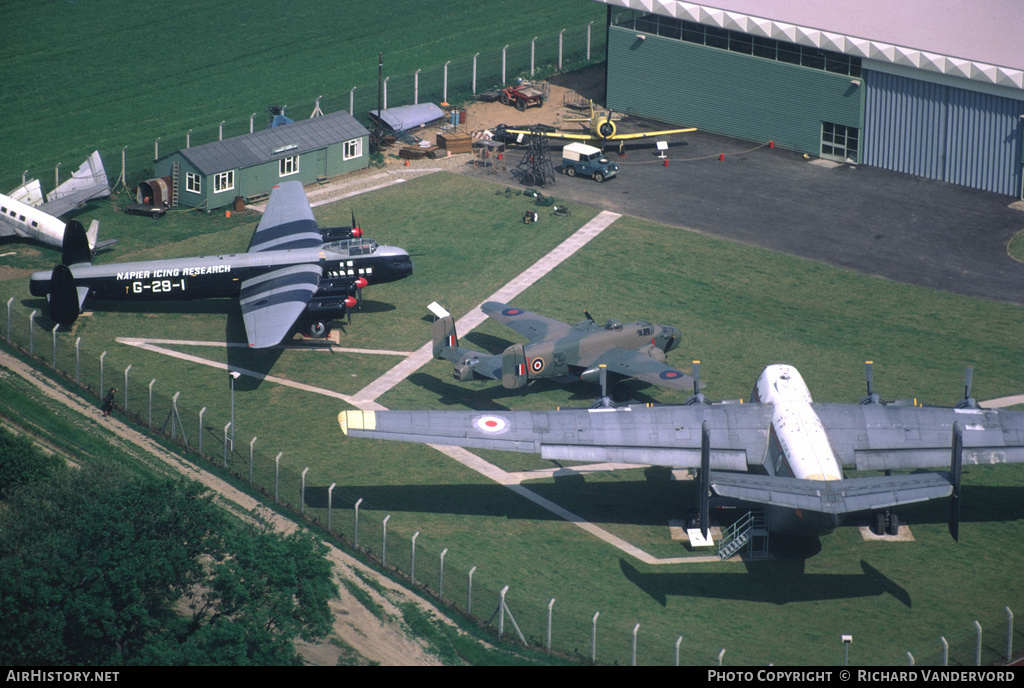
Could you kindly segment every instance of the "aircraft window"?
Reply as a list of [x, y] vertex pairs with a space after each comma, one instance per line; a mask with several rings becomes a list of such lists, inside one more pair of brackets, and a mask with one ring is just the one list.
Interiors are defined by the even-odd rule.
[[25, 217], [24, 215], [20, 215], [18, 219], [19, 219], [19, 221], [23, 222], [25, 221]]
[[33, 228], [37, 228], [38, 227], [38, 223], [36, 221], [32, 221], [31, 225]]
[[6, 207], [0, 207], [0, 212], [6, 213], [7, 211]]
[[638, 333], [641, 336], [645, 336], [643, 337], [649, 336], [653, 334], [653, 328], [647, 327], [641, 329]]

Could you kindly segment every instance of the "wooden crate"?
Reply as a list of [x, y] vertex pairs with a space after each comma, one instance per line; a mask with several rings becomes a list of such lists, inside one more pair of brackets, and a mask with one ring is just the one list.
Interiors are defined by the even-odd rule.
[[446, 132], [437, 134], [437, 145], [452, 153], [472, 153], [472, 137], [467, 133]]

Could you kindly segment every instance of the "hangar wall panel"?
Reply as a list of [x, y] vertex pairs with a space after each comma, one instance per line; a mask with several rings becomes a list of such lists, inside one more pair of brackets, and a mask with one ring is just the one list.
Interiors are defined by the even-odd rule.
[[694, 126], [702, 130], [757, 142], [774, 141], [780, 147], [816, 155], [820, 154], [822, 121], [860, 128], [862, 115], [861, 88], [853, 84], [851, 77], [649, 34], [641, 41], [636, 30], [613, 26], [609, 28], [607, 74], [607, 104], [613, 111], [639, 115], [682, 126]]
[[864, 163], [887, 169], [1019, 197], [1022, 189], [1022, 142], [1024, 102], [993, 95], [871, 70], [864, 70], [865, 100]]

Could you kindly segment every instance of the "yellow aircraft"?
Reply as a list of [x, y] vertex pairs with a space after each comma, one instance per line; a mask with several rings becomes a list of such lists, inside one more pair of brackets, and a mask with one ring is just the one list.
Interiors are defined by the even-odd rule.
[[[585, 118], [568, 118], [565, 122], [577, 122], [583, 124], [585, 131], [578, 134], [561, 132], [539, 132], [545, 137], [557, 139], [567, 139], [587, 141], [603, 149], [606, 143], [612, 141], [618, 141], [620, 154], [625, 140], [630, 140], [648, 138], [672, 134], [696, 131], [696, 128], [683, 128], [646, 132], [624, 134], [619, 132], [615, 123], [621, 120], [614, 119], [611, 110], [602, 115], [595, 110], [593, 101], [590, 101], [590, 116]], [[527, 129], [514, 129], [508, 128], [505, 133], [519, 134], [523, 136], [536, 133]]]

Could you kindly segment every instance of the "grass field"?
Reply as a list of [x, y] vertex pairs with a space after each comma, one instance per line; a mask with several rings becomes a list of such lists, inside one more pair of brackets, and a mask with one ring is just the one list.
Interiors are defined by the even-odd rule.
[[[286, 499], [296, 502], [298, 475], [308, 465], [308, 485], [336, 483], [334, 523], [351, 536], [354, 500], [361, 498], [362, 541], [379, 550], [382, 518], [389, 514], [389, 559], [408, 571], [409, 539], [418, 530], [418, 579], [433, 580], [438, 552], [448, 547], [446, 596], [465, 606], [466, 571], [475, 565], [474, 612], [488, 617], [504, 584], [517, 621], [535, 641], [543, 641], [547, 601], [556, 597], [556, 646], [589, 655], [590, 618], [600, 610], [600, 660], [628, 662], [631, 628], [641, 622], [641, 663], [670, 663], [674, 638], [684, 634], [683, 662], [710, 663], [727, 646], [727, 663], [833, 663], [839, 660], [838, 634], [855, 634], [858, 663], [900, 663], [907, 648], [919, 657], [939, 639], [967, 634], [974, 616], [997, 616], [1024, 599], [1014, 555], [1024, 529], [1017, 505], [1024, 478], [1019, 467], [971, 468], [966, 472], [962, 542], [954, 545], [945, 531], [945, 503], [905, 509], [917, 541], [911, 544], [865, 543], [850, 526], [820, 540], [773, 543], [777, 562], [645, 566], [429, 448], [342, 438], [334, 417], [345, 404], [308, 392], [243, 378], [235, 386], [239, 453], [257, 435], [257, 481], [273, 481], [273, 456], [281, 450]], [[981, 400], [1024, 390], [1019, 351], [1021, 308], [919, 289], [624, 217], [516, 301], [522, 306], [573, 322], [585, 307], [598, 318], [643, 318], [683, 327], [686, 340], [669, 358], [681, 364], [699, 357], [712, 399], [746, 397], [763, 364], [783, 360], [799, 366], [818, 401], [857, 401], [864, 393], [863, 360], [875, 360], [875, 386], [886, 398], [913, 397], [927, 403], [951, 404], [962, 392], [963, 365], [976, 366], [974, 393]], [[500, 193], [502, 187], [443, 172], [315, 210], [321, 224], [342, 223], [353, 209], [370, 236], [409, 249], [417, 269], [410, 280], [366, 290], [367, 305], [342, 336], [342, 346], [412, 351], [430, 338], [425, 303], [436, 299], [461, 316], [594, 215], [593, 209], [572, 205], [572, 216], [525, 228], [519, 221], [528, 201]], [[98, 310], [61, 338], [62, 353], [78, 335], [88, 356], [107, 350], [107, 370], [117, 380], [131, 363], [132, 399], [142, 409], [149, 379], [164, 396], [180, 390], [183, 408], [208, 407], [204, 423], [214, 438], [227, 422], [230, 399], [226, 376], [214, 369], [114, 343], [124, 336], [239, 341], [244, 337], [232, 303], [213, 301], [200, 306]], [[667, 520], [683, 513], [693, 491], [658, 468], [533, 482], [531, 489], [659, 557], [686, 555], [686, 549], [668, 538]], [[379, 400], [388, 408], [540, 408], [588, 404], [595, 392], [590, 386], [540, 383], [523, 392], [481, 382], [459, 384], [450, 379], [450, 364], [435, 360]], [[397, 357], [291, 351], [232, 355], [232, 364], [351, 395], [396, 362]], [[166, 226], [171, 236], [193, 232], [197, 243], [161, 244], [160, 225], [142, 217], [127, 219], [148, 230], [102, 260], [153, 257], [187, 246], [243, 247], [255, 219], [189, 214]], [[517, 337], [489, 321], [464, 339], [495, 352]], [[0, 281], [0, 297], [28, 308], [43, 308], [22, 279]], [[546, 467], [536, 456], [480, 453], [507, 471]], [[34, 247], [35, 256], [17, 256], [25, 270], [52, 264], [57, 252]], [[685, 396], [638, 386], [638, 397], [667, 403]], [[220, 361], [228, 355], [223, 348], [170, 347]], [[799, 636], [764, 632], [765, 626], [800, 630]], [[37, 330], [37, 345], [50, 351], [46, 329]]]
[[[192, 146], [216, 140], [221, 120], [226, 138], [249, 132], [249, 115], [257, 113], [255, 127], [263, 127], [268, 105], [286, 105], [293, 120], [309, 116], [319, 95], [323, 112], [348, 109], [350, 90], [356, 88], [356, 115], [365, 122], [366, 110], [377, 108], [378, 54], [383, 52], [391, 107], [413, 102], [413, 73], [420, 69], [420, 101], [441, 101], [444, 63], [449, 61], [449, 99], [471, 96], [472, 56], [478, 52], [478, 84], [480, 91], [500, 81], [501, 48], [508, 43], [509, 79], [529, 65], [530, 40], [537, 35], [537, 67], [557, 63], [557, 35], [564, 27], [566, 59], [585, 50], [585, 26], [591, 21], [602, 27], [606, 7], [589, 0], [504, 0], [500, 2], [391, 0], [386, 3], [321, 0], [305, 0], [285, 6], [266, 0], [218, 3], [184, 0], [135, 12], [116, 0], [42, 1], [13, 0], [4, 4], [4, 40], [0, 46], [0, 73], [4, 73], [5, 116], [0, 124], [0, 190], [16, 187], [25, 169], [51, 190], [55, 165], [62, 163], [62, 180], [92, 151], [99, 148], [113, 183], [120, 171], [121, 148], [127, 146], [129, 186], [150, 176], [155, 141], [159, 136], [161, 156], [183, 147], [190, 129]], [[595, 50], [604, 43], [604, 30], [594, 30]]]
[[[234, 394], [240, 454], [255, 435], [258, 481], [273, 481], [273, 457], [281, 451], [283, 494], [294, 504], [303, 467], [313, 486], [337, 483], [334, 519], [349, 536], [355, 499], [362, 498], [362, 539], [379, 547], [382, 518], [389, 514], [389, 560], [408, 561], [410, 537], [418, 531], [417, 577], [427, 581], [443, 548], [447, 548], [445, 596], [465, 606], [467, 570], [475, 566], [473, 612], [486, 618], [496, 608], [498, 589], [509, 584], [508, 603], [528, 638], [542, 642], [548, 601], [554, 597], [555, 646], [589, 657], [591, 618], [599, 611], [599, 661], [628, 663], [631, 630], [640, 622], [638, 662], [669, 665], [679, 635], [683, 663], [712, 664], [724, 646], [726, 663], [837, 664], [842, 658], [839, 634], [853, 633], [852, 664], [902, 664], [909, 649], [921, 663], [937, 653], [940, 635], [971, 650], [971, 622], [982, 619], [987, 653], [1002, 651], [1003, 606], [1019, 611], [1024, 598], [1019, 549], [1024, 533], [1020, 507], [1024, 476], [1021, 466], [967, 469], [960, 545], [945, 532], [946, 504], [907, 508], [914, 543], [865, 543], [850, 526], [818, 541], [774, 541], [778, 560], [751, 564], [644, 565], [429, 448], [344, 439], [335, 423], [342, 401], [243, 376]], [[48, 187], [57, 161], [73, 166], [98, 147], [114, 175], [121, 146], [129, 146], [129, 170], [147, 166], [157, 135], [163, 152], [184, 145], [184, 132], [194, 128], [192, 142], [212, 140], [222, 119], [228, 136], [247, 131], [247, 115], [272, 103], [309, 104], [322, 93], [326, 111], [346, 107], [349, 88], [376, 93], [376, 53], [384, 50], [388, 72], [401, 76], [442, 64], [538, 34], [538, 28], [602, 22], [605, 7], [587, 0], [425, 3], [388, 2], [388, 30], [367, 3], [214, 4], [189, 1], [136, 13], [111, 0], [73, 2], [7, 3], [0, 65], [23, 86], [9, 102], [0, 130], [0, 189], [16, 185], [26, 167]], [[681, 327], [686, 335], [672, 362], [700, 359], [710, 399], [745, 398], [763, 365], [781, 360], [798, 366], [818, 401], [857, 401], [864, 393], [863, 360], [875, 361], [875, 388], [886, 398], [916, 397], [924, 403], [952, 404], [962, 394], [963, 366], [975, 365], [974, 396], [983, 399], [1024, 392], [1020, 335], [1024, 309], [924, 290], [625, 217], [518, 299], [521, 306], [574, 322], [586, 307], [596, 318], [645, 319]], [[417, 269], [410, 280], [367, 290], [365, 306], [342, 336], [343, 347], [411, 351], [430, 339], [426, 303], [436, 299], [460, 317], [596, 214], [596, 210], [571, 204], [572, 216], [526, 228], [519, 222], [528, 202], [497, 193], [502, 187], [441, 173], [316, 210], [321, 225], [346, 224], [353, 210], [370, 237], [409, 249]], [[231, 416], [227, 375], [207, 366], [116, 343], [117, 336], [242, 342], [243, 330], [234, 303], [222, 302], [98, 310], [60, 338], [60, 365], [73, 367], [73, 342], [79, 336], [88, 362], [106, 351], [107, 381], [119, 383], [131, 364], [131, 405], [142, 409], [149, 380], [162, 400], [178, 391], [190, 434], [203, 406], [206, 439], [215, 440]], [[660, 557], [686, 554], [669, 536], [666, 521], [683, 513], [693, 491], [656, 468], [534, 482], [530, 488]], [[115, 201], [92, 204], [82, 215], [101, 219], [102, 236], [121, 240], [103, 262], [241, 250], [249, 240], [257, 217], [173, 213], [158, 222], [118, 214]], [[542, 383], [515, 393], [484, 382], [455, 384], [449, 364], [433, 361], [378, 401], [391, 408], [541, 409], [591, 403], [593, 387]], [[393, 365], [398, 357], [302, 351], [265, 352], [179, 345], [176, 350], [351, 395]], [[5, 245], [0, 297], [21, 312], [46, 306], [28, 295], [27, 274], [58, 262], [56, 250], [16, 241]], [[497, 352], [517, 337], [489, 321], [463, 338], [471, 345]], [[489, 452], [483, 456], [508, 471], [548, 466], [537, 457]], [[638, 386], [639, 398], [669, 403], [685, 396]], [[37, 353], [49, 356], [49, 332], [40, 326], [35, 332]], [[325, 508], [309, 510], [325, 522]]]

